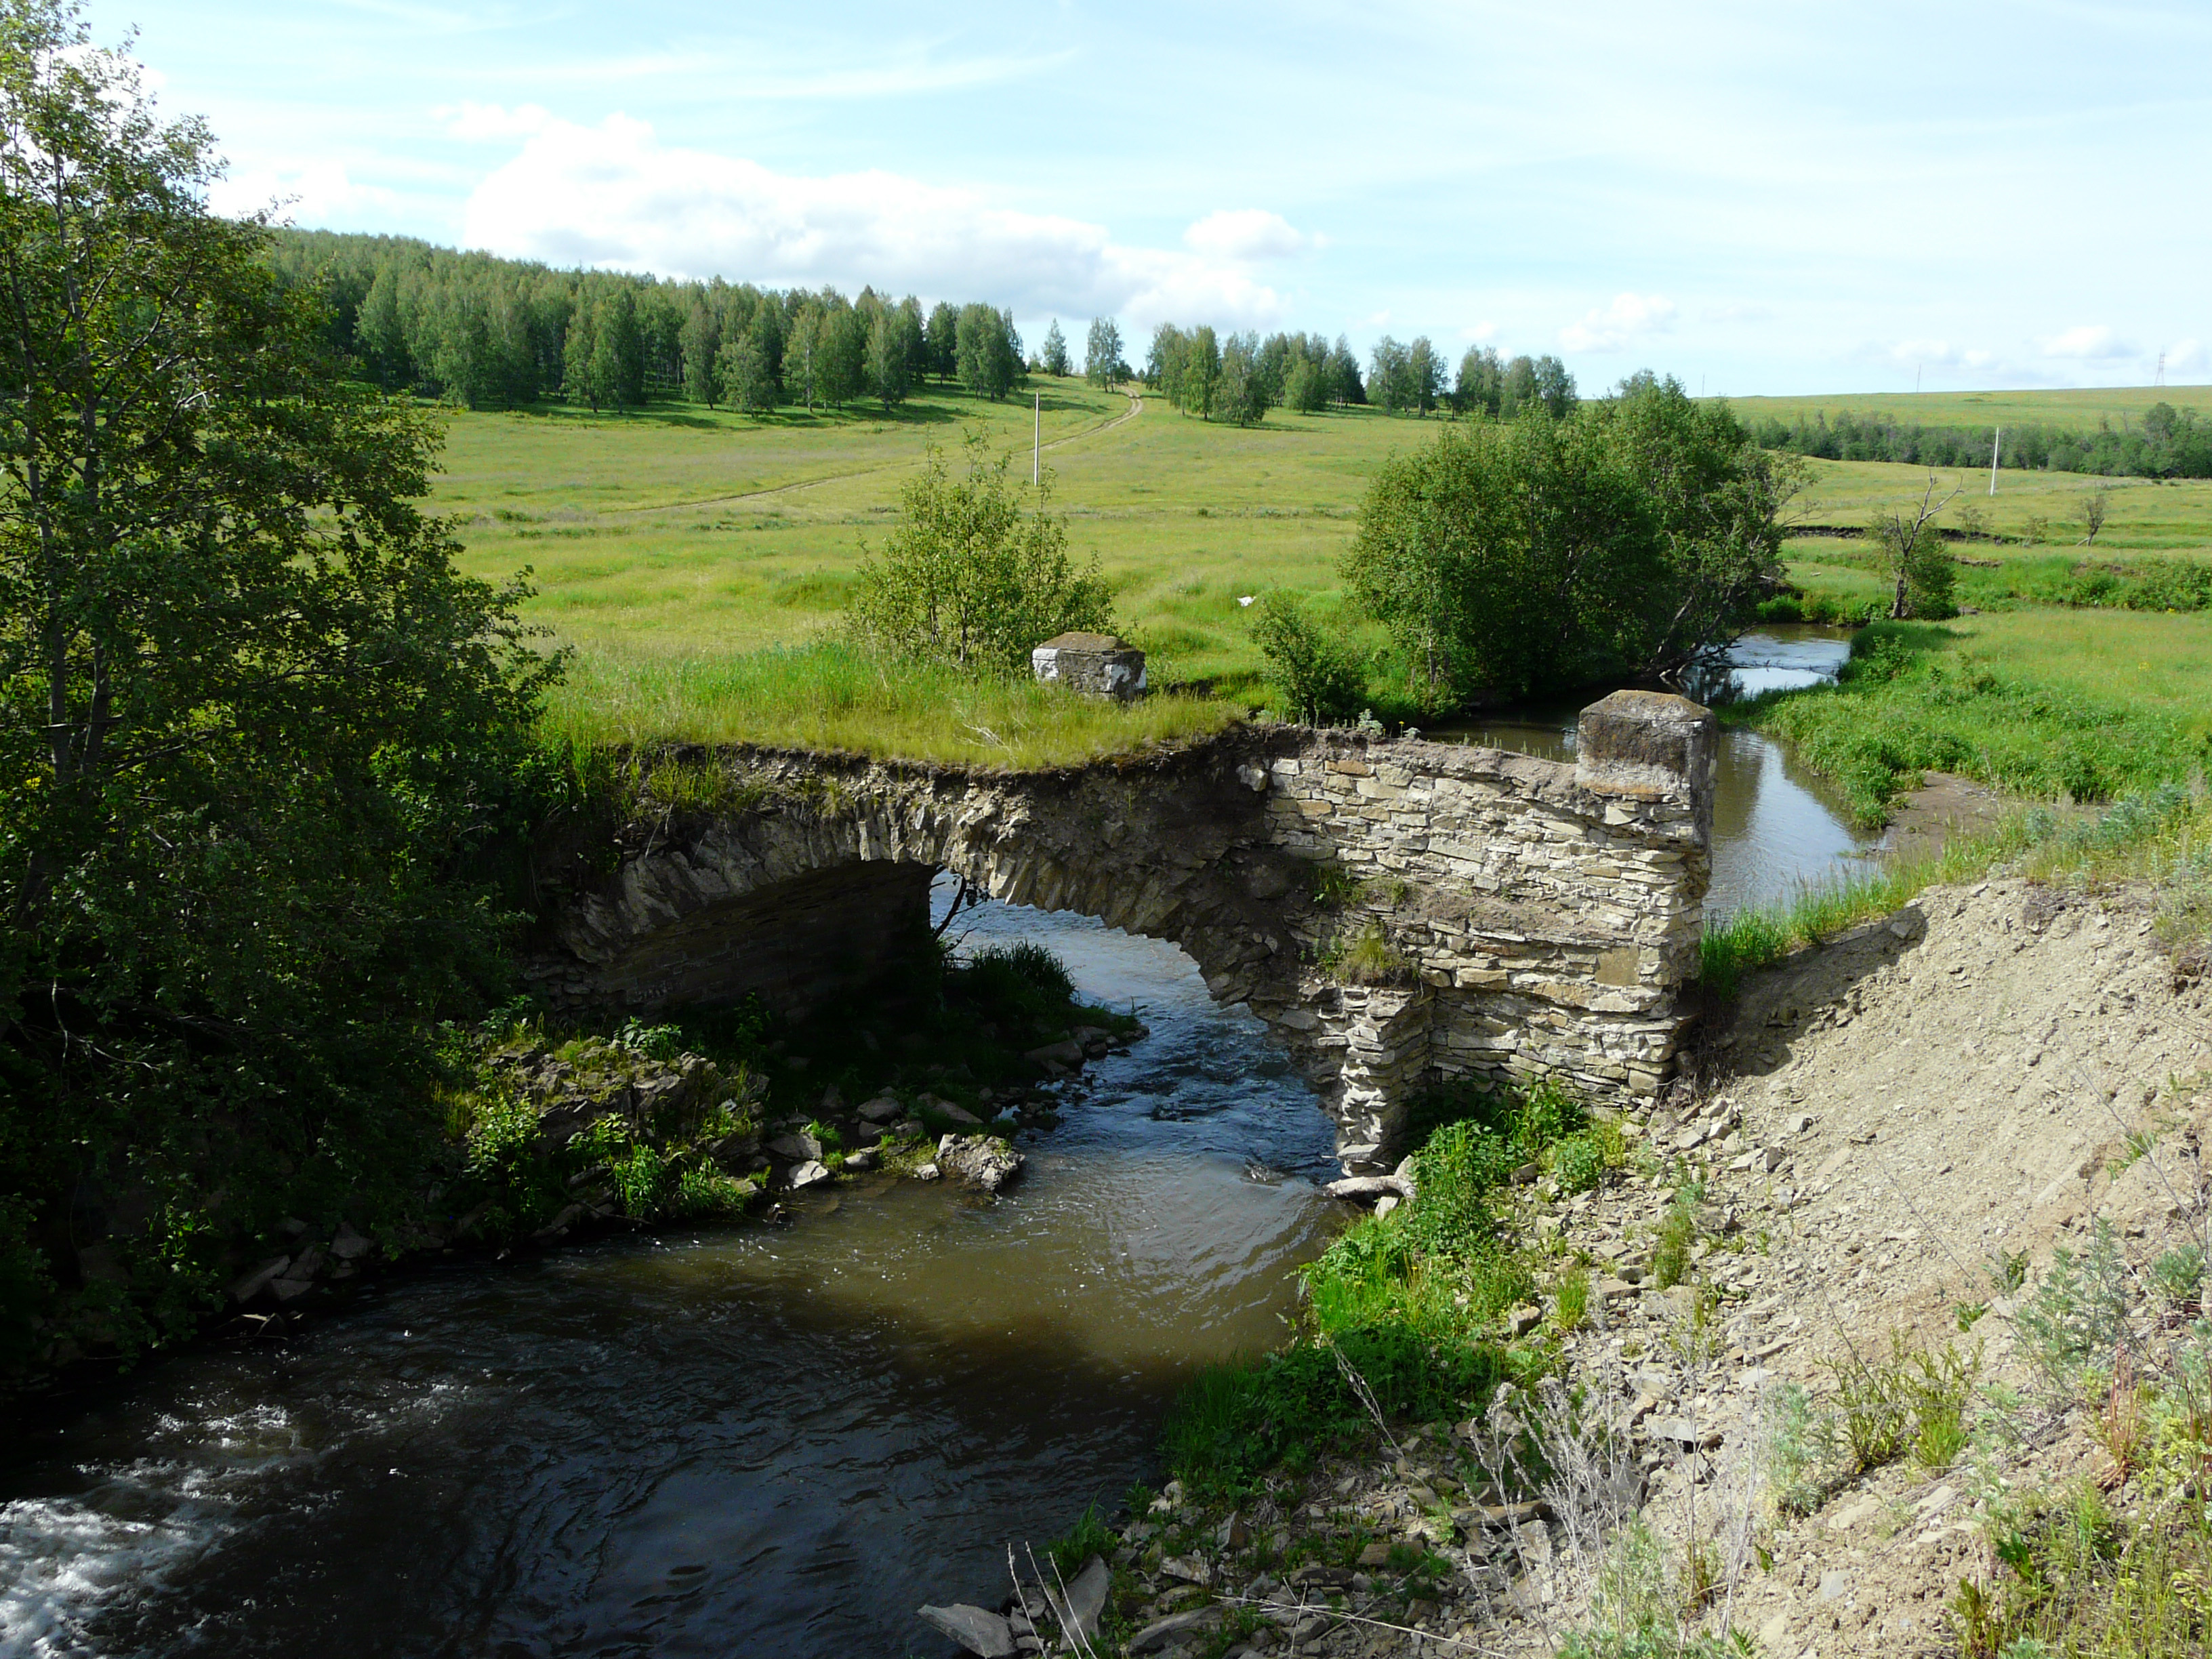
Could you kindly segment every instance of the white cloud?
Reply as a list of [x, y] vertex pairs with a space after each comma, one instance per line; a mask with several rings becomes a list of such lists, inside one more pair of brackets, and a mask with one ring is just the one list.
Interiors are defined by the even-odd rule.
[[1221, 252], [1139, 247], [1115, 243], [1103, 226], [994, 206], [971, 191], [948, 189], [880, 170], [820, 177], [776, 173], [750, 160], [661, 145], [647, 123], [617, 113], [592, 128], [522, 110], [457, 116], [487, 134], [505, 124], [525, 137], [520, 153], [482, 180], [464, 210], [466, 244], [507, 255], [674, 275], [856, 288], [866, 283], [935, 298], [986, 299], [1026, 314], [1118, 314], [1140, 326], [1170, 319], [1240, 325], [1273, 323], [1285, 310], [1281, 297]]
[[2048, 357], [2081, 361], [2092, 361], [2135, 357], [2142, 355], [2137, 348], [2118, 338], [2113, 330], [2106, 325], [2086, 325], [2071, 328], [2039, 342], [2041, 353]]
[[1559, 338], [1567, 349], [1581, 352], [1620, 352], [1638, 339], [1672, 329], [1677, 309], [1674, 302], [1657, 295], [1642, 295], [1626, 291], [1617, 295], [1607, 307], [1589, 311], [1581, 321], [1562, 329]]
[[1886, 348], [1877, 348], [1872, 355], [1884, 356], [1900, 367], [1985, 368], [1995, 365], [1997, 360], [1994, 353], [1984, 349], [1959, 347], [1946, 340], [1925, 338], [1905, 340]]
[[2166, 368], [2172, 372], [2189, 372], [2212, 366], [2212, 350], [2208, 350], [2206, 343], [2194, 338], [2188, 338], [2177, 343], [2167, 349], [2165, 355]]
[[1720, 322], [1748, 322], [1771, 320], [1776, 313], [1772, 307], [1758, 302], [1728, 301], [1705, 307], [1699, 313], [1703, 320]]
[[401, 210], [403, 197], [391, 189], [354, 182], [342, 162], [322, 160], [295, 169], [248, 169], [216, 180], [209, 187], [208, 202], [216, 212], [243, 218], [273, 205], [278, 220], [313, 226], [356, 222], [366, 215], [386, 216]]
[[1458, 331], [1461, 339], [1477, 343], [1490, 343], [1495, 342], [1499, 331], [1498, 325], [1492, 321], [1486, 320], [1462, 328]]
[[1182, 237], [1188, 247], [1201, 256], [1225, 261], [1249, 262], [1296, 257], [1321, 246], [1322, 239], [1298, 231], [1279, 214], [1258, 209], [1218, 210], [1188, 226]]

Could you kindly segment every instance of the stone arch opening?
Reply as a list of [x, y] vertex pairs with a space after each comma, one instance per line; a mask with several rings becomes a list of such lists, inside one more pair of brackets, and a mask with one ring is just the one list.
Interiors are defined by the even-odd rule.
[[[1217, 1000], [1249, 1005], [1311, 1077], [1337, 1127], [1338, 1153], [1349, 1173], [1377, 1173], [1395, 1162], [1409, 1095], [1430, 1078], [1557, 1075], [1597, 1094], [1649, 1094], [1664, 1080], [1686, 1021], [1678, 992], [1694, 974], [1708, 872], [1715, 731], [1710, 714], [1679, 697], [1627, 691], [1584, 710], [1572, 765], [1501, 751], [1289, 727], [1243, 728], [1182, 750], [1049, 773], [998, 774], [775, 751], [697, 751], [692, 762], [731, 772], [735, 807], [652, 837], [608, 879], [566, 894], [550, 921], [556, 944], [532, 969], [558, 1003], [651, 1011], [757, 994], [787, 1008], [864, 975], [927, 916], [929, 880], [944, 869], [1006, 902], [1094, 916], [1114, 928], [1172, 942], [1195, 962]], [[1370, 939], [1351, 974], [1345, 942]]]

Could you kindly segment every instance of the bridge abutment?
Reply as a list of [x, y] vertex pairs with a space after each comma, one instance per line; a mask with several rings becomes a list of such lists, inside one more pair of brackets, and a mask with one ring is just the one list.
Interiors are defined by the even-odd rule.
[[1695, 973], [1710, 860], [1715, 730], [1711, 714], [1677, 696], [1622, 691], [1583, 711], [1573, 766], [1506, 751], [1285, 726], [1237, 728], [1204, 744], [1057, 771], [1006, 774], [760, 750], [681, 750], [663, 762], [722, 770], [729, 806], [629, 836], [618, 870], [564, 896], [533, 973], [556, 1005], [653, 1011], [757, 994], [796, 1013], [893, 948], [942, 868], [1010, 902], [1086, 913], [1127, 931], [1173, 940], [1196, 961], [1217, 999], [1249, 1005], [1301, 1061], [1337, 1122], [1340, 1155], [1353, 1174], [1395, 1163], [1410, 1097], [1431, 1080], [1559, 1078], [1598, 1097], [1650, 1094], [1668, 1076], [1685, 1024], [1680, 992]]

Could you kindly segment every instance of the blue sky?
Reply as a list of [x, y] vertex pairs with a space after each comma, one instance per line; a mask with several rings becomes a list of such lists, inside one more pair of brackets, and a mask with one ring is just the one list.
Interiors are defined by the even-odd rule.
[[1091, 314], [1113, 313], [1137, 342], [1160, 319], [1347, 332], [1363, 350], [1381, 333], [1562, 356], [1589, 389], [1648, 365], [1718, 393], [2148, 383], [2163, 349], [2170, 383], [2212, 381], [2212, 4], [969, 4], [944, 7], [532, 3], [532, 0], [90, 0], [94, 31], [108, 42], [134, 22], [167, 109], [206, 115], [233, 167], [218, 200], [234, 210], [289, 196], [298, 224], [394, 232], [551, 261], [1005, 303], [1034, 343], [1054, 314], [1074, 341]]

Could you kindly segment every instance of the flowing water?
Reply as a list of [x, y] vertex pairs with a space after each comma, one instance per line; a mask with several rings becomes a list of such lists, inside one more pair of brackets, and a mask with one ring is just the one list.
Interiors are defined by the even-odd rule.
[[[1783, 744], [1756, 732], [1723, 726], [1716, 787], [1712, 880], [1707, 900], [1709, 915], [1723, 915], [1788, 896], [1800, 888], [1849, 870], [1872, 853], [1875, 842], [1850, 830], [1841, 792], [1802, 767]], [[1782, 625], [1745, 635], [1729, 650], [1728, 672], [1740, 695], [1803, 687], [1832, 678], [1849, 653], [1849, 635], [1842, 630]], [[1521, 708], [1423, 733], [1432, 738], [1496, 746], [1566, 761], [1573, 757], [1576, 720], [1583, 701]]]
[[1253, 1018], [1213, 1006], [1194, 968], [1172, 946], [1115, 933], [1088, 920], [990, 905], [974, 915], [975, 935], [1033, 938], [1060, 953], [1087, 995], [1140, 1008], [1152, 1035], [1133, 1053], [1097, 1062], [1059, 1130], [1025, 1143], [1029, 1168], [997, 1202], [891, 1181], [793, 1206], [793, 1224], [622, 1239], [505, 1265], [471, 1261], [400, 1279], [276, 1346], [209, 1349], [175, 1357], [32, 1437], [0, 1468], [0, 1653], [301, 1655], [892, 1655], [944, 1648], [913, 1616], [922, 1601], [995, 1601], [1005, 1590], [1004, 1541], [1056, 1536], [1092, 1498], [1111, 1510], [1131, 1482], [1152, 1475], [1165, 1401], [1197, 1363], [1279, 1343], [1292, 1305], [1291, 1268], [1317, 1253], [1340, 1210], [1314, 1184], [1335, 1174], [1328, 1121]]
[[[948, 1650], [913, 1619], [922, 1601], [997, 1601], [1008, 1538], [1042, 1543], [1093, 1498], [1111, 1508], [1128, 1483], [1152, 1474], [1165, 1401], [1195, 1364], [1278, 1342], [1292, 1309], [1292, 1268], [1316, 1254], [1340, 1212], [1315, 1183], [1334, 1174], [1328, 1121], [1252, 1018], [1216, 1007], [1180, 952], [1080, 919], [990, 905], [974, 914], [977, 938], [1031, 938], [1060, 953], [1087, 996], [1141, 1007], [1152, 1035], [1133, 1053], [1095, 1063], [1060, 1129], [1025, 1145], [1030, 1166], [999, 1201], [889, 1181], [793, 1203], [789, 1223], [619, 1239], [504, 1264], [471, 1261], [395, 1279], [280, 1343], [207, 1347], [173, 1357], [49, 1417], [0, 1455], [0, 1656], [208, 1653], [232, 1659], [404, 1656], [933, 1654]], [[1820, 790], [1765, 738], [1727, 734], [1717, 817], [1716, 902], [1770, 897], [1858, 850]], [[1747, 638], [1737, 649], [1742, 676], [1831, 672], [1842, 647], [1808, 631]], [[1559, 757], [1571, 753], [1573, 710], [1538, 711], [1462, 734]]]

